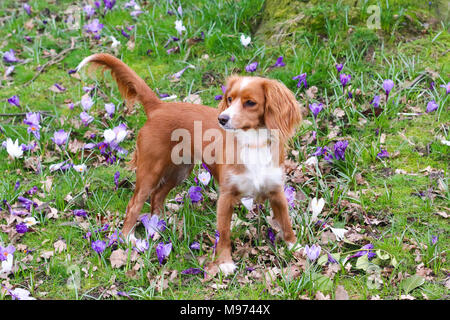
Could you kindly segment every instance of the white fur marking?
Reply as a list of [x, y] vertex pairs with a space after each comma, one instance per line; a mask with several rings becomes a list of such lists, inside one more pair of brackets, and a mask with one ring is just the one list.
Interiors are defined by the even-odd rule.
[[236, 186], [243, 196], [256, 197], [261, 194], [266, 194], [274, 190], [283, 185], [283, 172], [281, 168], [275, 165], [272, 161], [271, 144], [267, 141], [268, 136], [262, 135], [260, 130], [249, 130], [245, 131], [239, 130], [237, 133], [238, 140], [241, 145], [241, 150], [239, 151], [240, 163], [244, 163], [246, 170], [240, 174], [230, 174], [229, 179], [230, 183]]
[[76, 68], [76, 71], [79, 72], [81, 68], [83, 68], [86, 64], [90, 62], [90, 61], [93, 57], [95, 55], [90, 55], [92, 56], [89, 56], [83, 59], [80, 63]]
[[241, 82], [240, 87], [241, 92], [252, 80], [251, 78], [245, 77], [244, 77]]

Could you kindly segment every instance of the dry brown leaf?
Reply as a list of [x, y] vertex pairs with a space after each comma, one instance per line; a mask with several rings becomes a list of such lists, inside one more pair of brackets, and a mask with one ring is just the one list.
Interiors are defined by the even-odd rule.
[[56, 253], [60, 253], [65, 250], [67, 249], [67, 247], [66, 243], [62, 240], [59, 240], [55, 242], [53, 246], [54, 246], [55, 250]]
[[330, 296], [328, 295], [325, 296], [322, 292], [318, 291], [317, 291], [315, 295], [315, 299], [318, 300], [330, 300]]
[[349, 296], [347, 292], [343, 286], [342, 285], [338, 285], [335, 292], [335, 300], [349, 300]]
[[111, 253], [110, 259], [111, 265], [114, 268], [119, 268], [126, 264], [127, 259], [127, 255], [125, 251], [121, 249], [117, 249]]

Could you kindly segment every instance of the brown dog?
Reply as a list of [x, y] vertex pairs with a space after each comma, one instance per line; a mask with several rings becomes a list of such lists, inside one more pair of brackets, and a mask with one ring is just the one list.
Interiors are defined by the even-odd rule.
[[[257, 77], [247, 77], [233, 76], [228, 79], [224, 96], [217, 109], [202, 105], [177, 102], [162, 102], [138, 75], [120, 60], [108, 54], [94, 54], [84, 59], [77, 68], [77, 71], [87, 64], [109, 70], [116, 81], [121, 95], [131, 107], [136, 100], [142, 104], [147, 115], [148, 120], [139, 132], [133, 162], [136, 167], [136, 185], [134, 194], [128, 205], [122, 232], [126, 236], [134, 238], [134, 228], [143, 205], [150, 195], [152, 215], [163, 213], [165, 199], [170, 190], [182, 182], [190, 173], [196, 162], [202, 161], [206, 164], [219, 186], [220, 193], [217, 205], [217, 229], [220, 234], [216, 252], [216, 262], [225, 274], [233, 273], [236, 267], [231, 259], [230, 224], [234, 206], [244, 197], [252, 197], [258, 200], [268, 199], [273, 210], [274, 218], [281, 228], [284, 239], [291, 249], [297, 241], [291, 225], [286, 197], [284, 193], [284, 176], [282, 166], [285, 157], [284, 146], [301, 120], [301, 113], [297, 102], [291, 91], [278, 81]], [[184, 138], [180, 144], [180, 137]]]

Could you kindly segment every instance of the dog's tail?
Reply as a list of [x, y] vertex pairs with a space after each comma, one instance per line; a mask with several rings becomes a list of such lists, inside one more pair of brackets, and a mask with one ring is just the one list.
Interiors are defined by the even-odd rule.
[[127, 108], [131, 108], [137, 100], [142, 104], [147, 115], [162, 102], [153, 91], [149, 87], [142, 78], [137, 75], [134, 71], [123, 62], [110, 54], [102, 53], [98, 54], [94, 54], [83, 59], [76, 69], [77, 73], [83, 66], [90, 64], [89, 71], [92, 71], [99, 68], [103, 71], [110, 70], [111, 74], [117, 83], [119, 91], [124, 99], [126, 100]]

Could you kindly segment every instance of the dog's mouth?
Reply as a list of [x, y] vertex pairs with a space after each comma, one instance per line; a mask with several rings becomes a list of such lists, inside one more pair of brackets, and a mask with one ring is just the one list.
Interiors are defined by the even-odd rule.
[[224, 125], [222, 125], [219, 121], [219, 126], [223, 129], [229, 131], [233, 131], [238, 129], [236, 128], [235, 128], [229, 125], [229, 123], [227, 123]]

